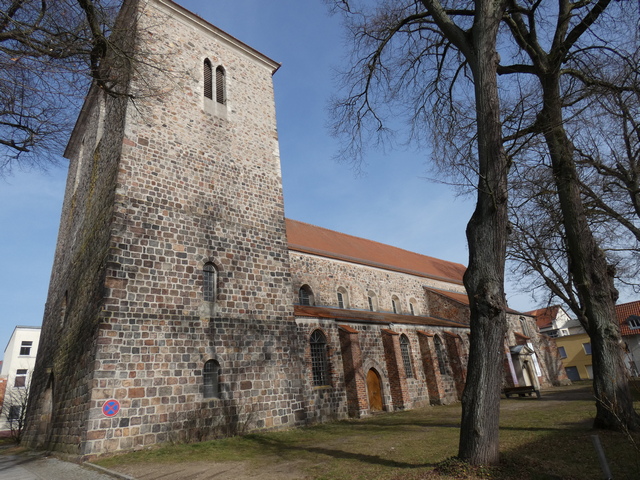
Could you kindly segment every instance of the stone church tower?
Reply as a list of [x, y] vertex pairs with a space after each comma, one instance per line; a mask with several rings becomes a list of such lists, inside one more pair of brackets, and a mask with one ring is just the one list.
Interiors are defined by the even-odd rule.
[[94, 85], [88, 95], [65, 154], [70, 161], [62, 217], [30, 401], [27, 443], [83, 457], [170, 440], [196, 439], [212, 433], [231, 434], [247, 429], [279, 427], [303, 422], [301, 367], [303, 362], [293, 314], [293, 297], [286, 237], [272, 76], [280, 65], [169, 0], [127, 0], [113, 36], [135, 45], [137, 55], [128, 74], [121, 74], [119, 89], [134, 98], [108, 96]]

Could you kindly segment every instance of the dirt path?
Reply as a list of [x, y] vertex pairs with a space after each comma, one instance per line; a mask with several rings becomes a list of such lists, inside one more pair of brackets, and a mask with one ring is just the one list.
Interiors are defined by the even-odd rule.
[[224, 479], [243, 480], [297, 480], [306, 478], [304, 474], [298, 470], [299, 462], [285, 462], [274, 464], [270, 464], [268, 468], [253, 467], [249, 462], [239, 461], [218, 463], [208, 462], [195, 462], [180, 464], [148, 464], [126, 465], [118, 467], [115, 471], [131, 476], [138, 480], [220, 480]]

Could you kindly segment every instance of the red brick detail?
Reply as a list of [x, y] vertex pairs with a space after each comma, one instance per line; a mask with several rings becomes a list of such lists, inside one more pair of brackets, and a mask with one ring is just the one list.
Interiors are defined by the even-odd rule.
[[381, 329], [382, 335], [383, 345], [389, 380], [392, 400], [395, 409], [402, 409], [410, 403], [406, 378], [406, 374], [403, 365], [400, 347], [400, 338], [399, 334], [387, 329]]
[[358, 335], [358, 331], [350, 327], [339, 326], [339, 334], [343, 363], [345, 384], [347, 396], [348, 415], [352, 417], [359, 417], [361, 412], [367, 410], [368, 406], [368, 401], [366, 385], [366, 381], [362, 366], [362, 355]]
[[461, 399], [466, 379], [466, 370], [462, 364], [462, 357], [463, 359], [461, 344], [461, 339], [459, 335], [449, 332], [445, 332], [445, 342], [449, 359], [449, 364], [454, 382], [458, 399]]

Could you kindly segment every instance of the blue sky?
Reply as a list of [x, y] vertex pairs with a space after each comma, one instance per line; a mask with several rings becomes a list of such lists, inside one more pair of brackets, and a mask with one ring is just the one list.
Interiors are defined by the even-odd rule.
[[[369, 153], [364, 174], [356, 175], [348, 164], [337, 162], [334, 158], [340, 146], [328, 131], [328, 102], [336, 86], [334, 72], [343, 65], [347, 54], [340, 17], [329, 15], [323, 0], [177, 0], [183, 6], [282, 64], [274, 78], [286, 214], [290, 218], [377, 241], [446, 260], [466, 264], [468, 257], [464, 229], [473, 209], [473, 201], [454, 197], [454, 192], [445, 186], [426, 181], [429, 151], [400, 150]], [[41, 325], [55, 246], [66, 176], [66, 160], [60, 167], [51, 169], [48, 173], [16, 171], [13, 176], [0, 181], [0, 248], [4, 255], [3, 267], [0, 271], [0, 349], [4, 349], [15, 325]], [[515, 296], [509, 295], [510, 307], [526, 311], [536, 306], [527, 296]]]

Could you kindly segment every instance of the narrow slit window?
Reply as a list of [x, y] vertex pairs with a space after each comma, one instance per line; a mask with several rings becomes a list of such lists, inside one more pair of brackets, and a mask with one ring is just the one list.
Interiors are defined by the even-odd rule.
[[203, 279], [204, 301], [209, 302], [215, 302], [217, 295], [217, 271], [215, 267], [212, 263], [208, 263], [204, 265], [203, 272]]
[[225, 80], [226, 74], [224, 69], [221, 65], [216, 68], [216, 99], [217, 103], [224, 105], [226, 104], [226, 87]]
[[203, 375], [203, 381], [204, 389], [203, 394], [204, 398], [220, 398], [219, 378], [220, 364], [214, 360], [209, 360], [204, 364]]
[[209, 99], [213, 99], [213, 88], [212, 69], [212, 65], [209, 59], [204, 59], [204, 96]]

